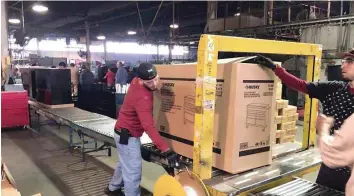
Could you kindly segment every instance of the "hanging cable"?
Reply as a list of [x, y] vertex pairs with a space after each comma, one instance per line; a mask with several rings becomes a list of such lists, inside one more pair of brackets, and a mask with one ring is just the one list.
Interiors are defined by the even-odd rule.
[[140, 22], [142, 30], [144, 36], [145, 38], [145, 33], [142, 19], [140, 11], [138, 4], [138, 2], [136, 2], [137, 9]]
[[146, 39], [147, 38], [152, 27], [154, 23], [161, 8], [163, 4], [163, 2], [162, 0], [157, 11], [156, 12], [156, 13], [152, 22], [150, 25], [146, 35]]

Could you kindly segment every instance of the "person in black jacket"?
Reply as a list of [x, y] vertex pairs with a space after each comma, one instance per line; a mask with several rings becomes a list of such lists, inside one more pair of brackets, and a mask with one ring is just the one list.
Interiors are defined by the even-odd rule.
[[[345, 120], [354, 113], [354, 50], [351, 51], [338, 56], [342, 59], [342, 66], [341, 66], [343, 78], [348, 81], [331, 81], [309, 82], [297, 78], [289, 73], [279, 65], [276, 64], [270, 59], [260, 55], [256, 58], [256, 62], [261, 65], [274, 71], [276, 76], [280, 78], [284, 84], [293, 89], [303, 93], [308, 94], [310, 98], [318, 99], [323, 104], [323, 114], [334, 118], [334, 125], [329, 133], [333, 135], [336, 131], [340, 129]], [[346, 183], [347, 183], [351, 174], [351, 168], [340, 168], [334, 169], [330, 168], [324, 164], [322, 164], [318, 175], [316, 183], [320, 184], [333, 189], [344, 192]], [[354, 156], [354, 155], [347, 155], [350, 156]]]
[[94, 84], [94, 74], [90, 71], [90, 67], [89, 64], [84, 64], [82, 68], [82, 71], [80, 75], [80, 84], [86, 85], [89, 84]]

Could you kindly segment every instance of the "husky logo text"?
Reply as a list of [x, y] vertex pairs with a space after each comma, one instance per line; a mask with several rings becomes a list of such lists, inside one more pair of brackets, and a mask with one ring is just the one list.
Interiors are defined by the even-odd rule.
[[248, 89], [259, 89], [260, 85], [246, 85], [245, 88]]

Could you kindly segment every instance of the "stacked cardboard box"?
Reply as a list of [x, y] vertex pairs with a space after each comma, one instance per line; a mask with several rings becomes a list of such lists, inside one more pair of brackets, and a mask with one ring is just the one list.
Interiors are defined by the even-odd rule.
[[297, 130], [296, 123], [298, 119], [299, 115], [297, 112], [297, 107], [289, 105], [288, 104], [288, 100], [285, 100], [280, 99], [276, 100], [276, 105], [277, 115], [275, 121], [276, 125], [277, 124], [275, 132], [275, 143], [279, 144], [280, 143], [294, 142]]
[[[261, 66], [254, 64], [242, 63], [248, 59], [242, 57], [234, 59], [222, 59], [218, 61], [216, 81], [215, 117], [214, 126], [213, 167], [223, 170], [229, 173], [238, 173], [266, 165], [271, 164], [272, 156], [270, 149], [271, 141], [274, 137], [271, 138], [271, 131], [275, 129], [276, 125], [274, 122], [275, 110], [275, 104], [274, 73], [262, 68]], [[160, 65], [156, 66], [162, 85], [161, 89], [154, 92], [154, 115], [156, 126], [159, 130], [161, 135], [167, 142], [177, 153], [193, 159], [194, 121], [194, 115], [197, 110], [195, 107], [196, 63], [176, 65]]]

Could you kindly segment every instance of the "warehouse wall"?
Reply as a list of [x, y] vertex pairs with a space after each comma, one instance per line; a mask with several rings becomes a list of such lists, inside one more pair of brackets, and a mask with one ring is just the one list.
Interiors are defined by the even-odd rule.
[[[120, 60], [134, 64], [139, 61], [149, 61], [156, 60], [156, 55], [146, 54], [123, 54], [111, 53], [107, 53], [107, 60]], [[77, 52], [63, 51], [65, 52], [59, 51], [41, 51], [41, 56], [44, 57], [46, 56], [51, 57], [61, 57], [69, 59], [67, 60], [74, 59], [79, 59], [84, 61], [86, 59], [83, 59], [79, 56]], [[102, 61], [104, 58], [104, 53], [96, 52], [91, 52], [91, 60], [94, 61]], [[173, 59], [179, 59], [188, 58], [188, 54], [184, 55], [173, 55]], [[160, 60], [167, 59], [168, 59], [168, 55], [160, 55]], [[36, 53], [36, 51], [29, 51], [32, 53]]]
[[[323, 50], [336, 50], [341, 46], [347, 42], [345, 38], [346, 38], [346, 33], [349, 27], [351, 29], [350, 40], [350, 42], [347, 48], [353, 48], [354, 46], [354, 25], [349, 26], [351, 27], [345, 26], [341, 27], [338, 25], [330, 25], [332, 26], [312, 27], [302, 29], [301, 34], [300, 40], [301, 42], [310, 43], [315, 43], [322, 44], [323, 46]], [[343, 36], [344, 38], [345, 36], [344, 41], [343, 40]]]

